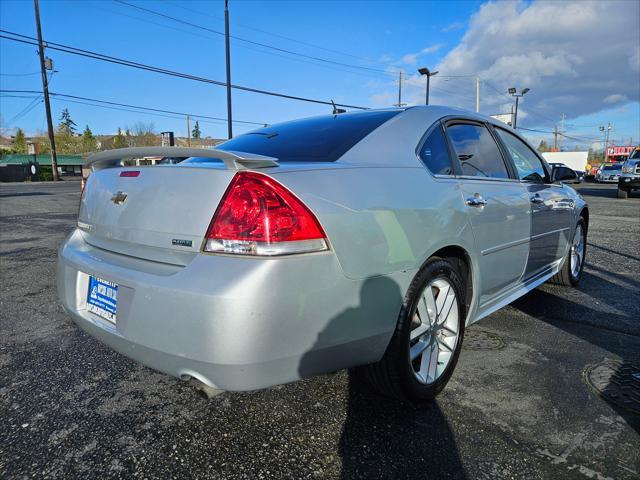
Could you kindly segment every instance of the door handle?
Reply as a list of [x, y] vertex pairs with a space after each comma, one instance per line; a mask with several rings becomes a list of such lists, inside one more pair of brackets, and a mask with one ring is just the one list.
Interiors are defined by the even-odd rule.
[[533, 195], [535, 196], [530, 197], [530, 202], [535, 204], [539, 204], [544, 202], [544, 199], [538, 194]]
[[487, 202], [482, 196], [478, 194], [474, 194], [474, 196], [470, 197], [465, 200], [466, 205], [471, 206], [477, 207], [481, 207], [486, 206]]

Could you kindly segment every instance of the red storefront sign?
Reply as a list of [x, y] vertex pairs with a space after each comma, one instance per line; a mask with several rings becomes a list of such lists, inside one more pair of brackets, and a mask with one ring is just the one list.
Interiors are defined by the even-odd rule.
[[634, 148], [633, 146], [613, 146], [611, 147], [607, 147], [607, 156], [623, 156], [621, 155], [627, 156], [631, 153]]

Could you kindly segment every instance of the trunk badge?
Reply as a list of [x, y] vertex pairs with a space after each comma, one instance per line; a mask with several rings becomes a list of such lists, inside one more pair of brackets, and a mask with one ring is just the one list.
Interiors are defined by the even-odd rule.
[[120, 191], [119, 191], [111, 197], [111, 201], [116, 205], [120, 205], [124, 203], [127, 197], [127, 193]]

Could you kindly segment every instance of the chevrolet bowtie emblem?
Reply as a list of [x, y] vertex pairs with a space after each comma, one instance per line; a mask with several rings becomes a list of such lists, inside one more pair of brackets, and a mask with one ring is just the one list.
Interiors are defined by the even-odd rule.
[[127, 198], [127, 194], [125, 192], [119, 191], [118, 192], [114, 194], [111, 198], [111, 200], [114, 204], [119, 205], [123, 204]]

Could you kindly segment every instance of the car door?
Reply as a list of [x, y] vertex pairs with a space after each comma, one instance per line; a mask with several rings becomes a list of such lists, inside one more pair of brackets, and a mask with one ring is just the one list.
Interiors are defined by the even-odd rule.
[[552, 184], [550, 178], [550, 173], [541, 159], [529, 145], [515, 134], [497, 126], [495, 130], [511, 160], [521, 183], [527, 190], [531, 208], [531, 231], [530, 250], [525, 272], [525, 279], [533, 276], [549, 267], [556, 261], [564, 257], [571, 233], [572, 214], [574, 205], [573, 199], [568, 195], [569, 191], [561, 184]]
[[519, 282], [525, 269], [529, 248], [530, 227], [529, 202], [526, 189], [516, 178], [509, 164], [505, 159], [492, 133], [485, 123], [462, 119], [454, 119], [446, 122], [446, 131], [452, 150], [452, 155], [457, 164], [462, 195], [461, 200], [465, 205], [475, 238], [479, 266], [480, 304], [481, 309], [499, 298]]

